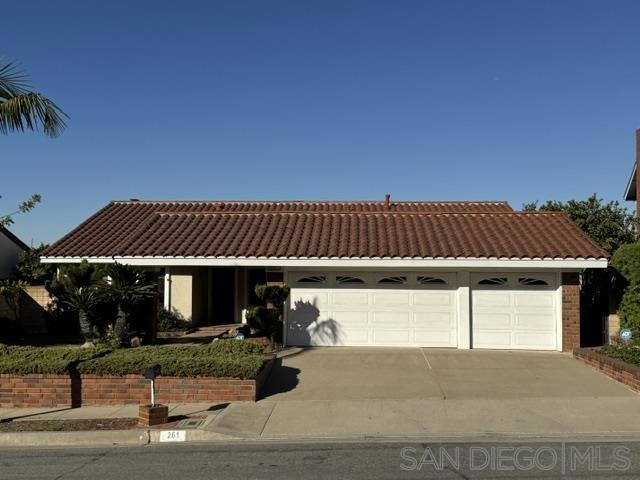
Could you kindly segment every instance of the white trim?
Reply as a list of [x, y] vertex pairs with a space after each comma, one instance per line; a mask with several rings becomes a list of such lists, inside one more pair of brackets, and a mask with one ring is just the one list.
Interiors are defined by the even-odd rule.
[[556, 292], [556, 329], [557, 327], [556, 336], [556, 351], [563, 351], [563, 307], [564, 309], [562, 294], [563, 289], [562, 280], [562, 272], [557, 272], [556, 277], [557, 278], [556, 283], [557, 287]]
[[171, 278], [170, 267], [166, 267], [164, 277], [164, 292], [163, 305], [166, 311], [171, 311]]
[[625, 201], [633, 201], [633, 199], [629, 198], [633, 193], [634, 197], [637, 194], [634, 190], [632, 193], [631, 187], [633, 183], [636, 178], [637, 174], [636, 169], [637, 171], [637, 164], [634, 163], [634, 165], [630, 176], [625, 189], [624, 197]]
[[471, 304], [470, 275], [468, 271], [458, 271], [456, 280], [457, 287], [456, 298], [458, 342], [458, 349], [471, 349]]
[[376, 268], [380, 267], [407, 268], [480, 268], [503, 269], [574, 269], [579, 270], [587, 268], [606, 268], [608, 263], [607, 259], [509, 259], [487, 258], [418, 258], [412, 259], [390, 258], [290, 258], [256, 257], [252, 258], [216, 257], [41, 257], [41, 263], [78, 263], [85, 259], [91, 263], [119, 263], [142, 266], [263, 266], [302, 267], [312, 269], [327, 267], [349, 268], [354, 267]]

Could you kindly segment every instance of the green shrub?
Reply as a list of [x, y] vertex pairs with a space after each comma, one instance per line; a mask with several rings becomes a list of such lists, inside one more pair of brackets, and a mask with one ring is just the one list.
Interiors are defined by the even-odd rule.
[[617, 346], [609, 345], [604, 347], [599, 351], [603, 354], [612, 358], [615, 358], [631, 364], [640, 365], [640, 348], [634, 345], [621, 345]]
[[161, 332], [184, 331], [192, 330], [192, 325], [190, 321], [186, 319], [181, 313], [174, 309], [171, 311], [161, 308], [158, 313], [158, 319], [157, 330]]
[[279, 318], [279, 313], [277, 310], [262, 306], [256, 306], [248, 309], [245, 316], [248, 324], [252, 330], [256, 331], [257, 335], [262, 335], [270, 337]]
[[260, 284], [255, 286], [255, 292], [257, 297], [266, 302], [271, 303], [273, 307], [281, 313], [283, 312], [284, 304], [289, 296], [291, 288], [286, 285], [279, 286], [277, 285], [270, 285]]
[[162, 375], [184, 377], [208, 376], [247, 379], [255, 378], [262, 366], [264, 360], [261, 346], [237, 340], [221, 340], [211, 344], [202, 346], [187, 346], [177, 347], [149, 346], [132, 349], [118, 349], [108, 355], [83, 362], [78, 367], [78, 371], [89, 374], [108, 375], [142, 374], [145, 368], [156, 363], [160, 364], [162, 368]]
[[105, 351], [95, 348], [61, 347], [5, 346], [0, 344], [0, 373], [23, 374], [60, 374], [69, 373], [77, 363], [106, 353]]
[[626, 288], [619, 306], [618, 309], [618, 314], [620, 318], [620, 324], [622, 328], [629, 328], [632, 330], [634, 337], [640, 337], [640, 285], [636, 284], [631, 284]]
[[119, 349], [111, 351], [107, 349], [70, 347], [29, 347], [0, 345], [0, 373], [23, 374], [40, 373], [63, 374], [76, 370], [80, 373], [102, 375], [111, 375], [142, 374], [145, 368], [158, 362], [162, 367], [162, 375], [185, 377], [208, 376], [247, 379], [255, 378], [263, 365], [263, 346], [252, 343], [232, 339], [220, 340], [208, 345], [172, 347], [168, 346], [150, 346], [131, 349]]
[[640, 242], [639, 242], [622, 245], [614, 254], [611, 261], [611, 265], [631, 284], [640, 284]]

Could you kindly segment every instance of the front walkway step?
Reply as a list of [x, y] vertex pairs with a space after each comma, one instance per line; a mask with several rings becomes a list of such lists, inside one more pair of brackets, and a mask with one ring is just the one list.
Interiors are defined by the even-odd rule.
[[258, 403], [250, 402], [237, 402], [233, 403], [226, 408], [211, 422], [204, 426], [205, 430], [235, 437], [246, 438], [258, 438], [262, 433], [266, 424], [270, 417], [275, 406], [275, 403], [262, 401]]

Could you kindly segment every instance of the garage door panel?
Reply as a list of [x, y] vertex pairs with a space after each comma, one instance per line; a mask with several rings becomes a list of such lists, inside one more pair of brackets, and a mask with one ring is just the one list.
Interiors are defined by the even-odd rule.
[[547, 294], [546, 292], [543, 294], [529, 294], [523, 293], [514, 295], [514, 303], [516, 306], [531, 307], [548, 307], [552, 308], [554, 304], [554, 300], [553, 295]]
[[552, 340], [548, 334], [544, 333], [528, 332], [514, 333], [514, 342], [517, 347], [536, 349], [551, 349], [555, 348], [555, 341]]
[[478, 331], [482, 329], [494, 330], [507, 329], [511, 328], [512, 316], [508, 313], [479, 313], [474, 315], [473, 321], [474, 330]]
[[372, 314], [372, 327], [402, 327], [406, 329], [410, 328], [410, 312], [405, 311], [401, 312], [396, 312], [374, 311]]
[[450, 312], [415, 312], [413, 315], [413, 321], [416, 329], [424, 328], [424, 326], [428, 326], [429, 329], [455, 330], [456, 328], [456, 317]]
[[549, 332], [555, 327], [555, 320], [552, 315], [530, 314], [515, 314], [515, 326], [524, 330], [542, 331]]
[[414, 305], [435, 306], [443, 306], [448, 307], [453, 304], [453, 295], [449, 293], [427, 293], [421, 292], [419, 293], [414, 293], [412, 296]]
[[474, 332], [474, 348], [511, 348], [512, 342], [512, 335], [510, 331], [482, 331]]
[[409, 294], [404, 292], [380, 292], [376, 291], [372, 294], [373, 296], [373, 304], [381, 306], [397, 305], [401, 305], [405, 306], [409, 305]]
[[351, 327], [360, 328], [368, 328], [368, 311], [345, 311], [333, 310], [331, 313], [331, 317], [335, 322], [347, 324]]
[[437, 330], [426, 330], [416, 329], [414, 339], [416, 345], [421, 345], [428, 344], [435, 347], [448, 347], [455, 346], [457, 343], [456, 332], [449, 329]]
[[[354, 345], [356, 346], [361, 345], [365, 346], [369, 344], [370, 340], [369, 336], [370, 334], [369, 330], [365, 328], [361, 329], [350, 328], [342, 332], [340, 336], [340, 345]], [[328, 346], [332, 346], [329, 343]]]
[[373, 329], [373, 343], [379, 345], [409, 345], [413, 344], [410, 331], [406, 328], [402, 329], [380, 329]]
[[355, 293], [354, 291], [348, 292], [341, 291], [339, 292], [334, 292], [332, 295], [332, 303], [335, 305], [355, 305], [364, 306], [368, 305], [368, 293], [360, 291]]
[[489, 306], [511, 306], [511, 297], [509, 294], [493, 292], [477, 292], [478, 294], [473, 296], [473, 305], [478, 307]]
[[291, 296], [291, 300], [292, 304], [299, 302], [306, 303], [310, 305], [317, 305], [315, 306], [326, 305], [328, 302], [328, 293], [324, 292], [306, 291], [299, 291], [301, 292], [296, 292]]

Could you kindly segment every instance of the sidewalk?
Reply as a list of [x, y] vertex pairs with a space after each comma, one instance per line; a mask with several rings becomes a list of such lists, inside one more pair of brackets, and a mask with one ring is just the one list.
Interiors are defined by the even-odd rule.
[[[138, 404], [134, 405], [96, 406], [87, 406], [78, 408], [64, 407], [42, 408], [0, 408], [0, 422], [9, 420], [16, 421], [51, 420], [74, 420], [97, 419], [132, 418], [138, 418]], [[214, 404], [188, 403], [184, 404], [169, 404], [169, 417], [176, 417], [205, 416], [210, 417], [216, 416], [228, 404], [224, 403]]]
[[[164, 429], [160, 428], [105, 431], [0, 433], [0, 446], [135, 445], [161, 442], [161, 432], [168, 429], [184, 431], [184, 442], [298, 441], [426, 439], [603, 438], [620, 438], [640, 440], [640, 403], [636, 397], [618, 398], [592, 398], [572, 399], [571, 403], [563, 399], [475, 400], [454, 400], [436, 399], [414, 400], [306, 400], [239, 402], [228, 404], [186, 404], [170, 405], [170, 416], [174, 419], [191, 417], [200, 420], [195, 428], [175, 423]], [[0, 409], [0, 419], [11, 419], [15, 421], [126, 418], [137, 418], [137, 404], [127, 406], [67, 408]]]

